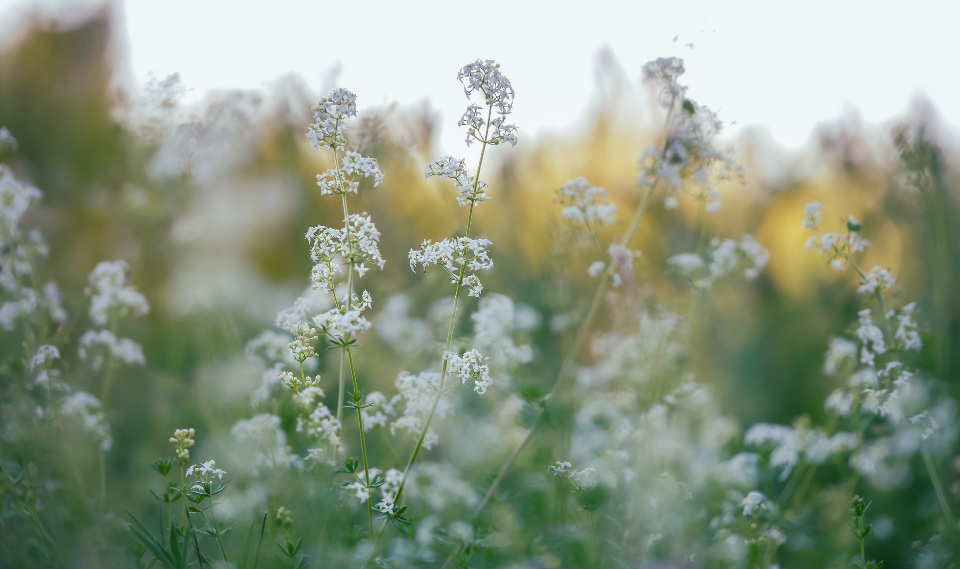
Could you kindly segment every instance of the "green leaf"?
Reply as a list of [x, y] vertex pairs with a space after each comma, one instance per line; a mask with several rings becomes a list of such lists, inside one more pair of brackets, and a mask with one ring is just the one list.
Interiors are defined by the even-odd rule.
[[149, 550], [165, 569], [180, 569], [174, 560], [174, 557], [167, 551], [162, 542], [155, 539], [140, 520], [136, 518], [133, 514], [125, 510], [132, 522], [129, 528], [136, 538]]
[[309, 567], [308, 558], [305, 554], [301, 554], [299, 561], [296, 566], [295, 569], [306, 569]]
[[685, 99], [682, 106], [684, 111], [691, 115], [694, 115], [696, 111], [695, 107], [690, 100]]

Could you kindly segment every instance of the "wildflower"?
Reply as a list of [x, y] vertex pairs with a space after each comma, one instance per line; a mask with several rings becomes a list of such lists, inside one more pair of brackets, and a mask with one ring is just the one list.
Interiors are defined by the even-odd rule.
[[873, 322], [870, 309], [864, 309], [858, 312], [858, 322], [859, 326], [855, 332], [862, 344], [860, 362], [873, 367], [875, 355], [883, 355], [887, 350], [882, 330], [877, 326]]
[[[128, 365], [136, 364], [142, 366], [146, 364], [142, 346], [130, 339], [124, 338], [118, 338], [111, 332], [107, 330], [89, 330], [81, 336], [79, 343], [78, 354], [82, 361], [87, 359], [89, 350], [97, 345], [105, 346], [111, 357]], [[94, 368], [99, 368], [100, 363], [95, 361]]]
[[194, 446], [195, 442], [194, 438], [195, 434], [195, 430], [191, 428], [189, 429], [179, 429], [175, 430], [174, 435], [169, 440], [175, 447], [177, 454], [177, 458], [183, 465], [189, 458], [189, 447]]
[[80, 418], [84, 429], [94, 435], [99, 441], [99, 446], [102, 451], [109, 451], [112, 446], [112, 439], [110, 426], [101, 408], [101, 401], [94, 396], [85, 392], [74, 392], [65, 398], [62, 405], [62, 410], [65, 415], [72, 415]]
[[584, 489], [591, 488], [597, 485], [598, 481], [598, 477], [596, 469], [592, 467], [590, 467], [580, 470], [572, 469], [568, 477], [572, 481], [578, 489]]
[[554, 200], [565, 206], [561, 214], [564, 218], [585, 223], [589, 229], [597, 222], [607, 227], [616, 221], [617, 205], [608, 202], [606, 189], [589, 185], [585, 177], [579, 177], [564, 184], [556, 193]]
[[31, 359], [30, 368], [32, 370], [37, 366], [43, 366], [48, 361], [61, 358], [59, 351], [55, 346], [49, 345], [43, 345], [38, 348], [36, 355]]
[[687, 87], [679, 85], [678, 80], [681, 75], [685, 73], [684, 63], [682, 59], [674, 57], [656, 59], [645, 64], [642, 71], [644, 80], [654, 82], [659, 88], [659, 100], [661, 105], [666, 108], [672, 107], [678, 100], [683, 101]]
[[293, 522], [291, 514], [284, 506], [280, 506], [277, 511], [276, 518], [277, 522], [281, 524], [283, 527], [287, 528], [291, 526]]
[[344, 147], [346, 143], [344, 135], [345, 125], [345, 120], [356, 116], [356, 95], [347, 89], [338, 88], [312, 108], [315, 122], [308, 127], [307, 138], [311, 145], [319, 150], [325, 147], [335, 150]]
[[555, 466], [549, 466], [548, 470], [552, 472], [554, 476], [561, 476], [567, 472], [572, 466], [571, 462], [565, 461], [557, 461]]
[[374, 508], [378, 511], [389, 516], [395, 514], [395, 504], [391, 498], [385, 498], [375, 505]]
[[872, 269], [866, 276], [865, 283], [856, 290], [861, 294], [872, 294], [878, 290], [878, 288], [885, 289], [890, 289], [894, 284], [896, 280], [894, 276], [887, 271], [877, 266]]
[[18, 148], [18, 142], [6, 126], [0, 127], [0, 151], [16, 151]]
[[354, 295], [349, 303], [343, 302], [327, 311], [317, 315], [313, 319], [314, 325], [332, 341], [338, 342], [350, 336], [367, 330], [373, 325], [361, 314], [367, 309], [372, 307], [372, 298], [368, 292], [364, 290], [361, 300]]
[[633, 257], [639, 257], [643, 254], [638, 251], [632, 251], [626, 247], [616, 243], [612, 243], [608, 249], [608, 253], [610, 256], [610, 264], [611, 270], [618, 270], [613, 276], [612, 283], [614, 287], [620, 286], [625, 279], [632, 279], [633, 261]]
[[918, 331], [916, 331], [917, 324], [913, 320], [913, 313], [916, 307], [916, 302], [905, 305], [899, 312], [893, 311], [887, 315], [888, 320], [892, 316], [896, 316], [898, 323], [897, 330], [893, 337], [901, 342], [904, 350], [910, 350], [919, 351], [922, 347], [922, 341]]
[[23, 216], [33, 203], [43, 198], [43, 192], [29, 184], [16, 180], [11, 169], [4, 164], [0, 164], [0, 249], [5, 249], [10, 241], [20, 236], [19, 223]]
[[[823, 218], [822, 212], [824, 208], [820, 203], [815, 201], [815, 202], [805, 204], [805, 208], [803, 222], [803, 229], [808, 230], [814, 230], [817, 228], [818, 224], [822, 222]], [[810, 248], [808, 245], [808, 251]]]
[[[434, 265], [443, 268], [451, 278], [451, 283], [457, 284], [460, 277], [461, 266], [472, 272], [491, 269], [494, 265], [486, 249], [493, 243], [486, 239], [475, 239], [464, 237], [456, 237], [452, 239], [447, 238], [440, 242], [434, 243], [430, 240], [424, 240], [419, 250], [411, 249], [408, 255], [411, 268], [414, 272], [418, 266], [422, 266], [425, 272], [429, 266]], [[471, 289], [469, 295], [479, 297], [482, 286], [475, 274], [469, 277], [464, 281]]]
[[469, 100], [473, 93], [479, 91], [483, 98], [486, 105], [495, 107], [498, 113], [505, 116], [511, 112], [514, 98], [514, 91], [510, 82], [500, 71], [500, 65], [493, 60], [477, 60], [466, 65], [458, 72], [458, 79], [464, 86], [465, 94]]
[[105, 261], [98, 264], [90, 274], [88, 279], [90, 284], [91, 304], [89, 312], [91, 319], [100, 326], [106, 325], [112, 312], [119, 316], [127, 316], [142, 317], [149, 313], [150, 307], [145, 297], [127, 284], [129, 265], [123, 260]]
[[739, 504], [743, 509], [743, 516], [751, 516], [756, 511], [761, 508], [766, 500], [765, 494], [755, 491], [751, 491], [747, 495]]
[[857, 354], [857, 347], [856, 343], [846, 339], [837, 337], [832, 337], [829, 346], [826, 356], [823, 370], [826, 375], [831, 376], [835, 375], [839, 367], [846, 362], [854, 360]]
[[271, 468], [277, 468], [285, 466], [301, 466], [301, 458], [291, 452], [291, 448], [287, 443], [286, 433], [281, 427], [279, 417], [269, 414], [260, 414], [249, 419], [238, 421], [231, 429], [232, 436], [238, 441], [250, 444], [250, 448], [246, 451], [248, 463], [253, 474], [257, 474], [262, 467]]
[[356, 498], [362, 503], [369, 501], [370, 495], [369, 489], [360, 482], [349, 482], [344, 486], [345, 491], [352, 493], [352, 497]]
[[478, 179], [469, 173], [463, 159], [457, 159], [451, 156], [446, 156], [429, 164], [425, 172], [425, 180], [434, 177], [451, 179], [454, 183], [458, 192], [457, 200], [460, 207], [469, 204], [479, 205], [491, 198], [486, 193], [488, 186], [484, 181]]
[[492, 383], [489, 373], [489, 367], [482, 362], [485, 360], [477, 350], [473, 349], [459, 356], [452, 352], [446, 352], [443, 357], [448, 363], [452, 375], [458, 377], [461, 383], [464, 384], [470, 379], [474, 380], [475, 385], [474, 389], [478, 394], [483, 395]]
[[294, 341], [290, 343], [288, 347], [295, 360], [302, 363], [308, 358], [313, 357], [318, 357], [311, 343], [318, 339], [317, 330], [306, 323], [301, 323], [297, 330]]

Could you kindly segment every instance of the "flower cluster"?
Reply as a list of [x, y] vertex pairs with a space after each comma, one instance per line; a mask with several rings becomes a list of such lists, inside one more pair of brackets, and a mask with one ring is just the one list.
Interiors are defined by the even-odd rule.
[[364, 157], [357, 152], [346, 151], [342, 159], [342, 168], [330, 169], [316, 177], [317, 184], [321, 189], [321, 195], [342, 194], [352, 193], [357, 195], [361, 176], [365, 178], [374, 177], [374, 186], [380, 185], [384, 178], [384, 173], [380, 170], [377, 160], [371, 157]]
[[684, 253], [669, 258], [667, 263], [692, 283], [697, 290], [709, 290], [715, 281], [729, 274], [739, 265], [743, 265], [744, 277], [748, 280], [752, 280], [759, 276], [769, 260], [769, 251], [752, 237], [744, 234], [739, 243], [731, 239], [721, 240], [717, 238], [711, 240], [707, 260], [694, 253]]
[[99, 442], [99, 448], [104, 452], [109, 451], [112, 446], [111, 428], [102, 409], [101, 401], [90, 393], [79, 391], [70, 394], [64, 398], [62, 405], [62, 412], [66, 415], [71, 415], [79, 418], [85, 431], [92, 433]]
[[145, 297], [133, 287], [127, 285], [129, 266], [123, 259], [115, 261], [104, 261], [98, 264], [89, 275], [91, 302], [89, 313], [92, 320], [100, 326], [106, 325], [111, 317], [123, 317], [127, 316], [142, 317], [149, 313], [150, 307]]
[[459, 378], [461, 384], [466, 384], [468, 380], [473, 380], [475, 385], [474, 389], [478, 394], [483, 395], [492, 383], [489, 372], [489, 367], [484, 362], [486, 359], [475, 349], [465, 352], [461, 357], [453, 352], [446, 352], [443, 358], [447, 361], [451, 375]]
[[189, 460], [190, 453], [188, 449], [195, 444], [194, 435], [195, 437], [195, 430], [191, 428], [189, 429], [179, 429], [175, 430], [174, 435], [170, 437], [169, 442], [174, 445], [177, 454], [177, 458], [182, 464]]
[[466, 141], [468, 146], [475, 141], [487, 144], [496, 145], [506, 142], [516, 146], [518, 138], [516, 125], [506, 123], [506, 117], [512, 110], [514, 92], [509, 80], [500, 71], [500, 65], [491, 60], [478, 60], [463, 67], [458, 74], [458, 78], [464, 85], [464, 91], [468, 99], [477, 91], [483, 96], [484, 104], [490, 107], [487, 115], [492, 115], [494, 108], [499, 116], [491, 120], [488, 125], [482, 115], [482, 107], [475, 104], [469, 106], [459, 121], [457, 126], [468, 126]]
[[806, 203], [803, 219], [803, 228], [817, 233], [806, 241], [806, 249], [810, 251], [817, 247], [818, 254], [828, 253], [828, 260], [835, 271], [842, 272], [845, 263], [850, 261], [852, 254], [862, 252], [872, 244], [860, 236], [861, 224], [850, 214], [844, 221], [847, 231], [846, 235], [835, 232], [822, 233], [819, 226], [823, 219], [822, 212], [824, 207], [818, 202]]
[[307, 137], [311, 145], [319, 150], [325, 147], [335, 150], [346, 145], [344, 133], [345, 127], [344, 120], [356, 116], [356, 95], [347, 89], [338, 88], [312, 108], [315, 122], [309, 126]]
[[[86, 360], [91, 349], [95, 346], [104, 346], [112, 358], [128, 365], [137, 365], [144, 366], [146, 362], [142, 346], [127, 338], [118, 338], [111, 332], [107, 330], [88, 330], [79, 339], [78, 355], [82, 360]], [[98, 369], [102, 364], [102, 358], [98, 358], [93, 365], [94, 369]]]
[[564, 218], [585, 223], [591, 232], [593, 225], [598, 223], [604, 226], [612, 225], [616, 220], [617, 205], [608, 201], [606, 190], [589, 184], [585, 177], [579, 177], [565, 183], [556, 193], [554, 200], [565, 206], [561, 214]]
[[460, 206], [469, 204], [478, 205], [489, 199], [485, 192], [488, 186], [484, 181], [478, 179], [467, 171], [464, 159], [457, 159], [452, 156], [446, 156], [429, 164], [425, 171], [425, 180], [435, 176], [441, 179], [448, 178], [454, 181], [458, 194], [457, 199]]
[[642, 69], [643, 79], [655, 84], [659, 89], [658, 95], [660, 104], [666, 108], [672, 108], [676, 102], [684, 99], [687, 88], [678, 83], [679, 77], [685, 73], [684, 61], [680, 58], [674, 57], [667, 57], [654, 60], [646, 63]]
[[[431, 265], [443, 268], [450, 275], [453, 285], [460, 282], [462, 272], [470, 271], [474, 273], [481, 270], [490, 270], [493, 266], [493, 262], [490, 258], [486, 249], [493, 243], [486, 239], [473, 239], [466, 237], [456, 237], [452, 239], [447, 238], [440, 242], [434, 243], [428, 239], [423, 242], [419, 250], [413, 249], [408, 253], [411, 269], [416, 272], [417, 267], [422, 267], [424, 271]], [[463, 279], [463, 284], [470, 288], [469, 295], [479, 297], [483, 287], [476, 274], [470, 274]]]
[[350, 336], [367, 330], [373, 325], [361, 314], [372, 305], [372, 298], [368, 292], [364, 291], [360, 300], [354, 295], [350, 304], [344, 301], [339, 305], [313, 317], [313, 324], [332, 341], [336, 342], [346, 340]]
[[316, 226], [309, 229], [305, 236], [311, 247], [311, 258], [314, 263], [311, 276], [315, 289], [333, 291], [335, 274], [343, 271], [336, 259], [343, 258], [352, 266], [360, 278], [370, 269], [365, 266], [368, 261], [382, 269], [385, 262], [379, 250], [380, 233], [368, 214], [352, 214], [347, 216], [344, 229], [336, 229], [324, 226]]

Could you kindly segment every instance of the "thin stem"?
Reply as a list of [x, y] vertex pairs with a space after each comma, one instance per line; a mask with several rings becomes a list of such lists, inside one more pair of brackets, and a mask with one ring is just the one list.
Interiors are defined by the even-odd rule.
[[[368, 492], [368, 502], [367, 509], [370, 534], [373, 535], [372, 497], [369, 493], [370, 485], [370, 477], [365, 439], [362, 410], [358, 405], [356, 409], [360, 430], [360, 434], [362, 457], [364, 468], [365, 481]], [[345, 348], [349, 359], [350, 369], [355, 394], [359, 394], [358, 382], [357, 382], [354, 364], [350, 347]]]
[[948, 523], [948, 527], [952, 530], [956, 529], [956, 525], [950, 507], [947, 502], [944, 492], [930, 454], [926, 448], [921, 447], [921, 453], [927, 470], [937, 495], [940, 506]]
[[183, 530], [185, 536], [188, 524], [188, 520], [187, 501], [185, 481], [185, 474], [182, 460], [180, 462], [181, 493], [181, 497], [183, 504], [183, 513], [184, 521]]
[[[610, 280], [609, 272], [604, 272], [588, 311], [580, 325], [573, 345], [567, 354], [555, 380], [548, 399], [556, 393], [568, 372], [581, 348], [583, 342], [595, 316]], [[528, 430], [502, 468], [476, 510], [475, 515], [478, 515], [490, 500], [499, 485], [518, 457], [521, 451], [531, 437], [533, 432], [541, 422], [537, 421]], [[649, 204], [660, 178], [658, 175], [646, 190], [622, 240], [622, 245], [628, 246], [639, 226], [641, 219]], [[672, 101], [667, 117], [665, 128], [664, 148], [661, 155], [662, 161], [669, 145], [669, 130], [672, 118], [674, 105]]]
[[223, 558], [225, 562], [229, 563], [227, 556], [221, 537], [220, 531], [217, 522], [215, 514], [214, 505], [214, 501], [211, 495], [209, 498], [210, 502], [210, 506], [211, 514], [213, 521], [213, 527], [216, 539], [222, 554]]
[[[394, 503], [398, 504], [410, 472], [422, 447], [426, 435], [440, 401], [444, 393], [444, 385], [448, 362], [445, 356], [450, 349], [458, 312], [459, 302], [466, 269], [466, 263], [461, 265], [457, 280], [453, 308], [442, 358], [440, 378], [436, 396], [426, 420], [421, 430], [417, 441], [403, 474], [401, 481], [394, 499]], [[492, 105], [488, 105], [488, 116], [472, 192], [467, 222], [465, 233], [465, 237], [469, 238], [472, 227], [472, 222], [476, 201], [476, 194], [480, 180], [482, 165], [488, 143]], [[374, 553], [376, 550], [376, 543], [388, 520], [384, 520], [374, 540]]]

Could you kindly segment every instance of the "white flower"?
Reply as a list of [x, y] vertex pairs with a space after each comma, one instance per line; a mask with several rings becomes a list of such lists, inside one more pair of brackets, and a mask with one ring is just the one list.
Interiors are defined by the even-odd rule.
[[55, 346], [49, 345], [43, 345], [38, 348], [37, 352], [31, 360], [30, 369], [32, 370], [37, 366], [43, 366], [48, 361], [60, 358], [60, 352]]
[[15, 152], [18, 148], [18, 142], [6, 126], [0, 128], [0, 151], [10, 150]]
[[500, 65], [493, 60], [479, 60], [465, 65], [458, 73], [458, 79], [464, 86], [464, 91], [468, 99], [476, 92], [480, 93], [486, 105], [495, 107], [497, 113], [505, 116], [511, 112], [514, 96], [514, 91], [510, 82], [500, 71]]
[[451, 375], [458, 377], [461, 384], [466, 384], [467, 381], [472, 379], [475, 384], [474, 390], [479, 394], [483, 395], [492, 383], [489, 373], [489, 367], [483, 363], [485, 359], [475, 348], [459, 356], [452, 352], [446, 352], [443, 357], [448, 363]]
[[[430, 240], [424, 240], [419, 250], [413, 249], [408, 253], [411, 269], [415, 272], [418, 266], [425, 270], [432, 265], [443, 268], [451, 278], [451, 283], [457, 284], [460, 277], [461, 267], [465, 266], [465, 270], [473, 272], [492, 269], [493, 264], [486, 249], [493, 243], [486, 239], [475, 239], [464, 237], [447, 238], [440, 242], [434, 243]], [[470, 296], [479, 296], [482, 286], [476, 274], [465, 277], [463, 283], [471, 288]]]
[[[89, 350], [94, 346], [98, 345], [105, 346], [112, 357], [128, 365], [145, 365], [145, 359], [142, 346], [130, 339], [124, 338], [118, 338], [111, 332], [107, 330], [94, 331], [89, 329], [79, 340], [78, 356], [83, 360], [87, 359]], [[99, 368], [100, 362], [95, 360], [94, 369]]]
[[587, 271], [589, 276], [594, 278], [598, 276], [602, 272], [606, 266], [604, 262], [600, 261], [596, 261], [591, 264]]
[[598, 223], [608, 227], [616, 221], [617, 206], [608, 201], [606, 190], [600, 187], [590, 186], [585, 177], [579, 177], [564, 184], [556, 193], [555, 200], [565, 206], [561, 214], [564, 218], [583, 222], [592, 230], [592, 225]]
[[380, 234], [368, 214], [351, 214], [345, 220], [344, 229], [335, 229], [324, 226], [316, 226], [309, 229], [305, 236], [311, 247], [311, 258], [314, 263], [311, 276], [315, 289], [332, 291], [335, 274], [343, 271], [336, 260], [339, 256], [355, 266], [363, 267], [357, 274], [361, 277], [367, 270], [362, 264], [368, 261], [382, 269], [385, 263], [379, 251]]
[[435, 176], [441, 179], [448, 178], [454, 181], [458, 193], [457, 200], [459, 205], [463, 206], [471, 203], [478, 205], [491, 198], [485, 193], [489, 185], [467, 172], [464, 159], [457, 159], [451, 156], [446, 156], [429, 164], [425, 172], [425, 180]]
[[347, 89], [338, 88], [312, 108], [315, 122], [308, 128], [307, 137], [311, 145], [319, 150], [325, 147], [332, 149], [342, 148], [346, 143], [344, 135], [345, 126], [344, 121], [349, 118], [356, 116], [356, 95]]
[[886, 289], [890, 289], [896, 281], [895, 277], [887, 271], [876, 265], [866, 276], [866, 282], [856, 290], [861, 294], [873, 294], [879, 288]]
[[[821, 203], [815, 201], [815, 202], [805, 204], [805, 209], [803, 221], [803, 229], [808, 230], [814, 230], [823, 219], [822, 211], [824, 209]], [[810, 248], [808, 245], [808, 251]]]
[[107, 324], [112, 311], [116, 312], [118, 316], [129, 316], [142, 317], [149, 313], [150, 307], [145, 297], [130, 286], [126, 286], [129, 269], [128, 264], [121, 259], [116, 261], [104, 261], [98, 264], [90, 274], [88, 279], [90, 284], [91, 302], [89, 313], [91, 318], [96, 324], [103, 326]]
[[359, 482], [350, 482], [345, 485], [345, 491], [352, 494], [351, 495], [362, 503], [368, 502], [370, 496], [369, 489]]
[[240, 442], [249, 444], [250, 448], [243, 451], [247, 453], [245, 459], [250, 466], [253, 473], [257, 474], [260, 468], [278, 468], [288, 466], [301, 466], [301, 459], [293, 453], [287, 442], [286, 434], [281, 427], [279, 417], [269, 414], [260, 414], [249, 419], [238, 421], [231, 429], [232, 436]]
[[833, 376], [837, 371], [839, 367], [845, 363], [855, 360], [857, 354], [858, 348], [855, 342], [843, 338], [833, 337], [830, 341], [829, 347], [826, 356], [823, 370], [826, 375]]
[[592, 467], [590, 467], [580, 470], [572, 469], [568, 477], [576, 486], [581, 489], [591, 488], [597, 485], [599, 479], [596, 469]]
[[66, 415], [76, 416], [81, 420], [84, 430], [93, 434], [99, 441], [100, 449], [106, 452], [112, 447], [112, 438], [110, 426], [101, 410], [101, 401], [94, 396], [85, 392], [76, 392], [67, 396], [63, 401], [62, 411]]
[[759, 509], [766, 500], [765, 494], [755, 491], [751, 491], [739, 504], [743, 509], [743, 516], [751, 516], [755, 511]]
[[548, 470], [552, 472], [554, 476], [560, 476], [566, 473], [572, 466], [571, 462], [565, 461], [557, 461], [555, 466], [549, 466]]
[[840, 416], [849, 416], [853, 402], [853, 395], [846, 392], [840, 389], [835, 389], [826, 399], [824, 407], [827, 411], [831, 411]]
[[674, 57], [660, 58], [646, 63], [643, 67], [643, 76], [645, 80], [655, 82], [659, 88], [659, 100], [661, 105], [668, 108], [684, 98], [687, 87], [679, 85], [678, 80], [681, 75], [685, 73], [684, 63], [682, 59]]

